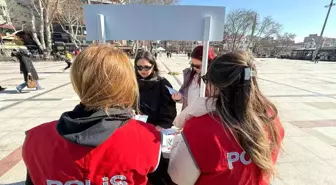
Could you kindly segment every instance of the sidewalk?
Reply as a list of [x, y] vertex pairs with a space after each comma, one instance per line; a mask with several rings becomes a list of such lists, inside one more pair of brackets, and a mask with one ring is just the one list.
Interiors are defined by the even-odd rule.
[[[267, 59], [262, 59], [266, 61], [258, 62], [260, 84], [263, 91], [278, 107], [281, 120], [286, 130], [283, 153], [278, 162], [278, 176], [271, 185], [336, 185], [336, 116], [336, 63], [321, 64], [315, 65], [305, 61], [298, 61]], [[20, 94], [15, 93], [15, 86], [22, 82], [22, 77], [19, 73], [18, 63], [6, 62], [0, 63], [0, 85], [9, 88], [6, 92], [0, 92], [0, 185], [7, 184], [24, 184], [26, 170], [21, 158], [21, 146], [24, 139], [24, 131], [44, 122], [58, 119], [62, 112], [72, 109], [79, 101], [71, 86], [68, 72], [60, 73], [65, 64], [61, 62], [39, 62], [35, 64], [41, 80], [41, 85], [45, 88], [41, 91], [33, 91], [27, 90]], [[180, 72], [187, 67], [189, 62], [186, 56], [173, 54], [172, 58], [168, 59], [164, 57], [159, 58], [161, 74], [169, 80], [175, 89], [179, 89], [183, 79], [182, 74], [175, 76], [167, 75], [169, 71]], [[181, 104], [177, 109], [180, 110]]]

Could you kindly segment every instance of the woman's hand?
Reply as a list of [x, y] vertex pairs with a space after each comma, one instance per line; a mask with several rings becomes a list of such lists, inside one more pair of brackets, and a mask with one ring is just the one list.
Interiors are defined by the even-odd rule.
[[179, 93], [176, 93], [172, 95], [172, 99], [175, 101], [181, 101], [182, 97], [182, 94], [178, 92]]

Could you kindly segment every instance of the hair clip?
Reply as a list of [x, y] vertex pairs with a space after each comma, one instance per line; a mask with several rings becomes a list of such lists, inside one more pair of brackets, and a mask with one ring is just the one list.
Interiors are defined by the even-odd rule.
[[244, 71], [245, 69], [245, 73], [244, 80], [251, 80], [251, 79], [254, 75], [254, 70], [253, 72], [252, 68], [245, 68]]

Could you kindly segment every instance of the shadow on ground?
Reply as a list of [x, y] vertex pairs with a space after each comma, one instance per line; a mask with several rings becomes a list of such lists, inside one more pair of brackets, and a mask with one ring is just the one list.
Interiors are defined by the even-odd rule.
[[15, 90], [3, 90], [5, 91], [0, 91], [0, 94], [18, 94], [27, 93], [30, 91], [23, 91], [20, 93]]

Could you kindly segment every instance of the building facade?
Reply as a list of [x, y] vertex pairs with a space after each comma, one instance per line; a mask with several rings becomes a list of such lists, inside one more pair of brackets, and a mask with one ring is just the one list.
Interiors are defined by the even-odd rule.
[[[315, 44], [316, 44], [320, 43], [321, 39], [321, 36], [318, 36], [318, 34], [308, 34], [310, 35], [304, 38], [304, 43], [308, 44], [311, 43], [315, 42]], [[336, 38], [323, 37], [322, 42], [322, 47], [331, 47], [336, 46]]]

